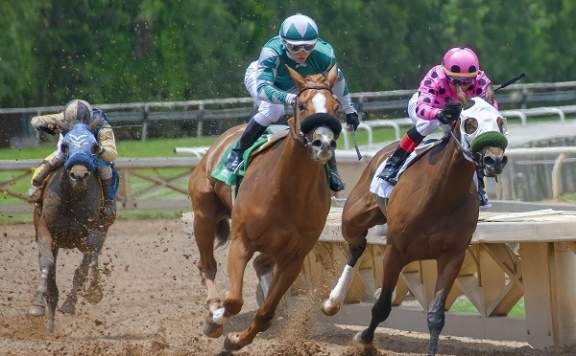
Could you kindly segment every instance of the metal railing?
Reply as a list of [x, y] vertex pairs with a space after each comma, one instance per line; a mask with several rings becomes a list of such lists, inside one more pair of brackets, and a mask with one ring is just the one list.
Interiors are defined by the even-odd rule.
[[[150, 124], [165, 121], [192, 121], [196, 123], [196, 136], [203, 136], [206, 132], [205, 123], [209, 120], [246, 120], [255, 110], [251, 97], [236, 98], [208, 99], [164, 102], [160, 101], [150, 102], [95, 104], [108, 112], [114, 126], [129, 124], [126, 126], [137, 126], [141, 128], [140, 138], [146, 141]], [[564, 120], [565, 114], [576, 112], [576, 106], [563, 106], [534, 109], [526, 109], [529, 104], [539, 103], [562, 102], [576, 101], [576, 81], [569, 82], [514, 84], [500, 91], [497, 97], [500, 103], [519, 108], [518, 110], [504, 110], [505, 115], [512, 117], [519, 117], [522, 123], [526, 124], [528, 116], [537, 116], [553, 114], [558, 115], [560, 120]], [[400, 111], [404, 111], [408, 99], [414, 93], [416, 89], [353, 93], [352, 97], [356, 104], [358, 110], [371, 116], [397, 116]], [[27, 120], [30, 116], [63, 110], [63, 106], [46, 106], [44, 107], [18, 108], [0, 108], [0, 115], [20, 115]], [[394, 128], [398, 137], [399, 129], [395, 122], [385, 121], [379, 121], [383, 125], [389, 125]]]

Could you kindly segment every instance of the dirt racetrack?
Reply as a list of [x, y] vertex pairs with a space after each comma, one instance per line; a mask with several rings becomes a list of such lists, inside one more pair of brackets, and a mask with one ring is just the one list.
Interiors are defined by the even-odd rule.
[[[51, 336], [45, 332], [45, 318], [30, 317], [26, 314], [39, 278], [33, 225], [9, 225], [0, 227], [0, 355], [202, 355], [219, 353], [224, 339], [209, 339], [202, 334], [201, 327], [205, 314], [205, 292], [194, 264], [198, 256], [192, 237], [185, 232], [183, 224], [177, 220], [148, 220], [144, 221], [118, 221], [112, 226], [100, 261], [104, 274], [104, 299], [97, 305], [88, 304], [81, 296], [78, 303], [76, 315], [70, 316], [57, 313], [55, 331]], [[238, 355], [353, 355], [360, 353], [349, 344], [358, 328], [335, 326], [319, 312], [319, 303], [305, 302], [290, 308], [285, 317], [277, 316], [271, 329], [259, 335], [253, 344], [236, 353]], [[563, 349], [536, 351], [521, 343], [508, 343], [445, 337], [440, 342], [439, 355], [573, 355], [575, 350]], [[381, 355], [424, 354], [428, 335], [380, 329], [375, 342]], [[77, 251], [60, 250], [57, 263], [57, 277], [61, 304], [71, 286], [73, 271], [80, 262], [81, 254]], [[255, 275], [251, 269], [246, 273], [245, 304], [242, 313], [227, 324], [225, 333], [246, 327], [255, 309]], [[217, 258], [221, 263], [217, 282], [224, 292], [225, 249], [217, 251]]]

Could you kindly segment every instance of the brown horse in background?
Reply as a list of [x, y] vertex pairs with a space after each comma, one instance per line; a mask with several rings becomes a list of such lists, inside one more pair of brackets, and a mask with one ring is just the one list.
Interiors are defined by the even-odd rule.
[[[350, 248], [350, 256], [341, 278], [321, 308], [328, 316], [337, 313], [351, 282], [352, 269], [365, 248], [368, 229], [378, 224], [388, 223], [386, 246], [383, 257], [383, 276], [381, 293], [372, 310], [372, 317], [368, 328], [355, 336], [355, 341], [366, 348], [372, 348], [375, 328], [390, 314], [392, 294], [403, 267], [415, 260], [436, 259], [438, 269], [434, 301], [429, 308], [427, 321], [430, 334], [428, 353], [435, 355], [439, 336], [444, 325], [446, 298], [460, 269], [468, 245], [477, 225], [479, 209], [478, 193], [473, 181], [476, 167], [481, 166], [487, 176], [495, 176], [500, 173], [507, 161], [504, 152], [507, 142], [503, 132], [504, 121], [498, 111], [480, 98], [473, 98], [470, 103], [466, 102], [460, 118], [453, 126], [450, 139], [427, 152], [403, 173], [387, 204], [386, 200], [370, 192], [369, 187], [378, 167], [395, 148], [396, 142], [380, 150], [372, 159], [346, 201], [342, 217], [342, 233]], [[470, 148], [465, 147], [468, 141]]]
[[[331, 195], [324, 166], [334, 153], [341, 125], [335, 118], [339, 106], [330, 89], [337, 79], [337, 69], [335, 65], [327, 75], [313, 75], [305, 78], [289, 68], [291, 76], [299, 89], [294, 118], [290, 119], [288, 136], [268, 149], [253, 156], [233, 203], [229, 186], [211, 177], [212, 170], [216, 167], [227, 147], [241, 136], [243, 126], [233, 128], [227, 131], [213, 144], [194, 171], [189, 181], [189, 188], [194, 214], [194, 235], [200, 254], [200, 259], [197, 264], [206, 287], [209, 312], [203, 331], [209, 337], [219, 337], [222, 333], [225, 320], [239, 313], [243, 304], [242, 287], [245, 268], [254, 253], [259, 251], [260, 268], [274, 267], [274, 274], [266, 296], [249, 327], [240, 333], [229, 334], [226, 338], [224, 345], [227, 350], [237, 350], [252, 342], [257, 333], [268, 329], [277, 306], [284, 294], [299, 274], [305, 257], [317, 241], [323, 229], [331, 204]], [[214, 280], [218, 268], [213, 253], [215, 236], [222, 244], [228, 237], [230, 216], [232, 220], [231, 239], [228, 258], [229, 289], [222, 304]]]

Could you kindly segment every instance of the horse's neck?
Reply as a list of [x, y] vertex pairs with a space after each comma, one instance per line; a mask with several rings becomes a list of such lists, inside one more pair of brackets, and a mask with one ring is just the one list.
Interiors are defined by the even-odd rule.
[[302, 192], [302, 188], [311, 190], [316, 189], [315, 185], [310, 183], [320, 178], [321, 182], [326, 180], [324, 168], [322, 164], [317, 161], [311, 160], [305, 148], [289, 134], [284, 141], [283, 146], [279, 153], [279, 156], [275, 164], [279, 171], [278, 178], [282, 180], [282, 185], [284, 189], [298, 188], [298, 191], [305, 195], [309, 192]]
[[434, 179], [430, 180], [436, 185], [435, 193], [436, 197], [441, 197], [442, 200], [449, 202], [458, 202], [469, 193], [472, 182], [474, 171], [474, 165], [464, 158], [463, 154], [459, 150], [457, 142], [452, 138], [441, 152], [440, 164], [436, 165], [436, 170], [433, 175]]

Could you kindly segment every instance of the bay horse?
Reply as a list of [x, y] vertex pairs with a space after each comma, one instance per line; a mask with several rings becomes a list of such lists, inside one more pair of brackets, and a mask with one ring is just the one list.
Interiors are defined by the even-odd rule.
[[[194, 214], [193, 231], [200, 255], [197, 265], [206, 288], [209, 313], [204, 326], [204, 333], [211, 338], [222, 336], [224, 321], [239, 313], [243, 304], [242, 289], [244, 272], [247, 264], [255, 252], [259, 252], [257, 270], [273, 267], [274, 272], [265, 297], [248, 328], [239, 333], [228, 334], [223, 345], [229, 351], [237, 350], [251, 343], [256, 335], [269, 327], [278, 303], [300, 272], [304, 259], [319, 238], [330, 209], [331, 197], [324, 165], [332, 157], [342, 125], [336, 118], [338, 103], [330, 90], [337, 79], [337, 69], [335, 64], [326, 75], [320, 74], [303, 77], [295, 71], [288, 69], [299, 91], [294, 109], [295, 115], [288, 122], [289, 128], [287, 136], [268, 149], [253, 156], [233, 203], [230, 186], [211, 177], [211, 173], [221, 159], [227, 147], [240, 137], [243, 126], [234, 127], [225, 132], [210, 148], [190, 177], [189, 188]], [[218, 267], [213, 253], [215, 237], [222, 243], [228, 239], [230, 230], [231, 236], [228, 258], [228, 291], [222, 304], [214, 281]], [[231, 216], [231, 230], [228, 220]]]
[[50, 333], [54, 326], [54, 317], [59, 297], [56, 281], [56, 261], [59, 248], [77, 248], [84, 254], [81, 263], [74, 273], [72, 289], [60, 309], [61, 312], [74, 314], [77, 296], [91, 271], [90, 285], [85, 298], [92, 303], [97, 303], [103, 298], [98, 273], [98, 258], [107, 234], [107, 230], [113, 221], [102, 222], [99, 213], [102, 202], [102, 188], [95, 172], [99, 146], [91, 128], [98, 126], [97, 119], [91, 126], [83, 122], [78, 122], [63, 137], [61, 148], [66, 157], [65, 163], [48, 178], [42, 194], [42, 203], [35, 206], [34, 213], [34, 224], [39, 255], [40, 275], [40, 282], [34, 297], [33, 304], [28, 311], [31, 316], [43, 316], [47, 310], [47, 328]]
[[498, 176], [508, 160], [504, 153], [507, 143], [505, 135], [505, 121], [497, 110], [481, 98], [464, 99], [460, 96], [464, 108], [459, 119], [454, 123], [448, 140], [434, 147], [423, 155], [404, 172], [392, 192], [388, 201], [370, 192], [369, 187], [378, 167], [395, 148], [396, 143], [383, 148], [373, 157], [350, 194], [343, 209], [341, 226], [344, 238], [349, 244], [349, 259], [337, 284], [321, 308], [326, 315], [333, 315], [338, 312], [351, 282], [352, 269], [365, 249], [368, 229], [378, 224], [388, 223], [385, 249], [383, 256], [383, 275], [381, 292], [372, 309], [372, 316], [369, 326], [355, 336], [354, 341], [367, 349], [372, 348], [375, 328], [389, 316], [393, 291], [403, 267], [412, 261], [433, 259], [437, 261], [437, 279], [433, 302], [428, 311], [427, 320], [430, 336], [427, 353], [433, 356], [436, 352], [439, 336], [444, 325], [446, 298], [461, 267], [468, 246], [476, 227], [479, 213], [479, 202], [477, 190], [473, 178], [477, 166], [482, 167], [486, 176]]

